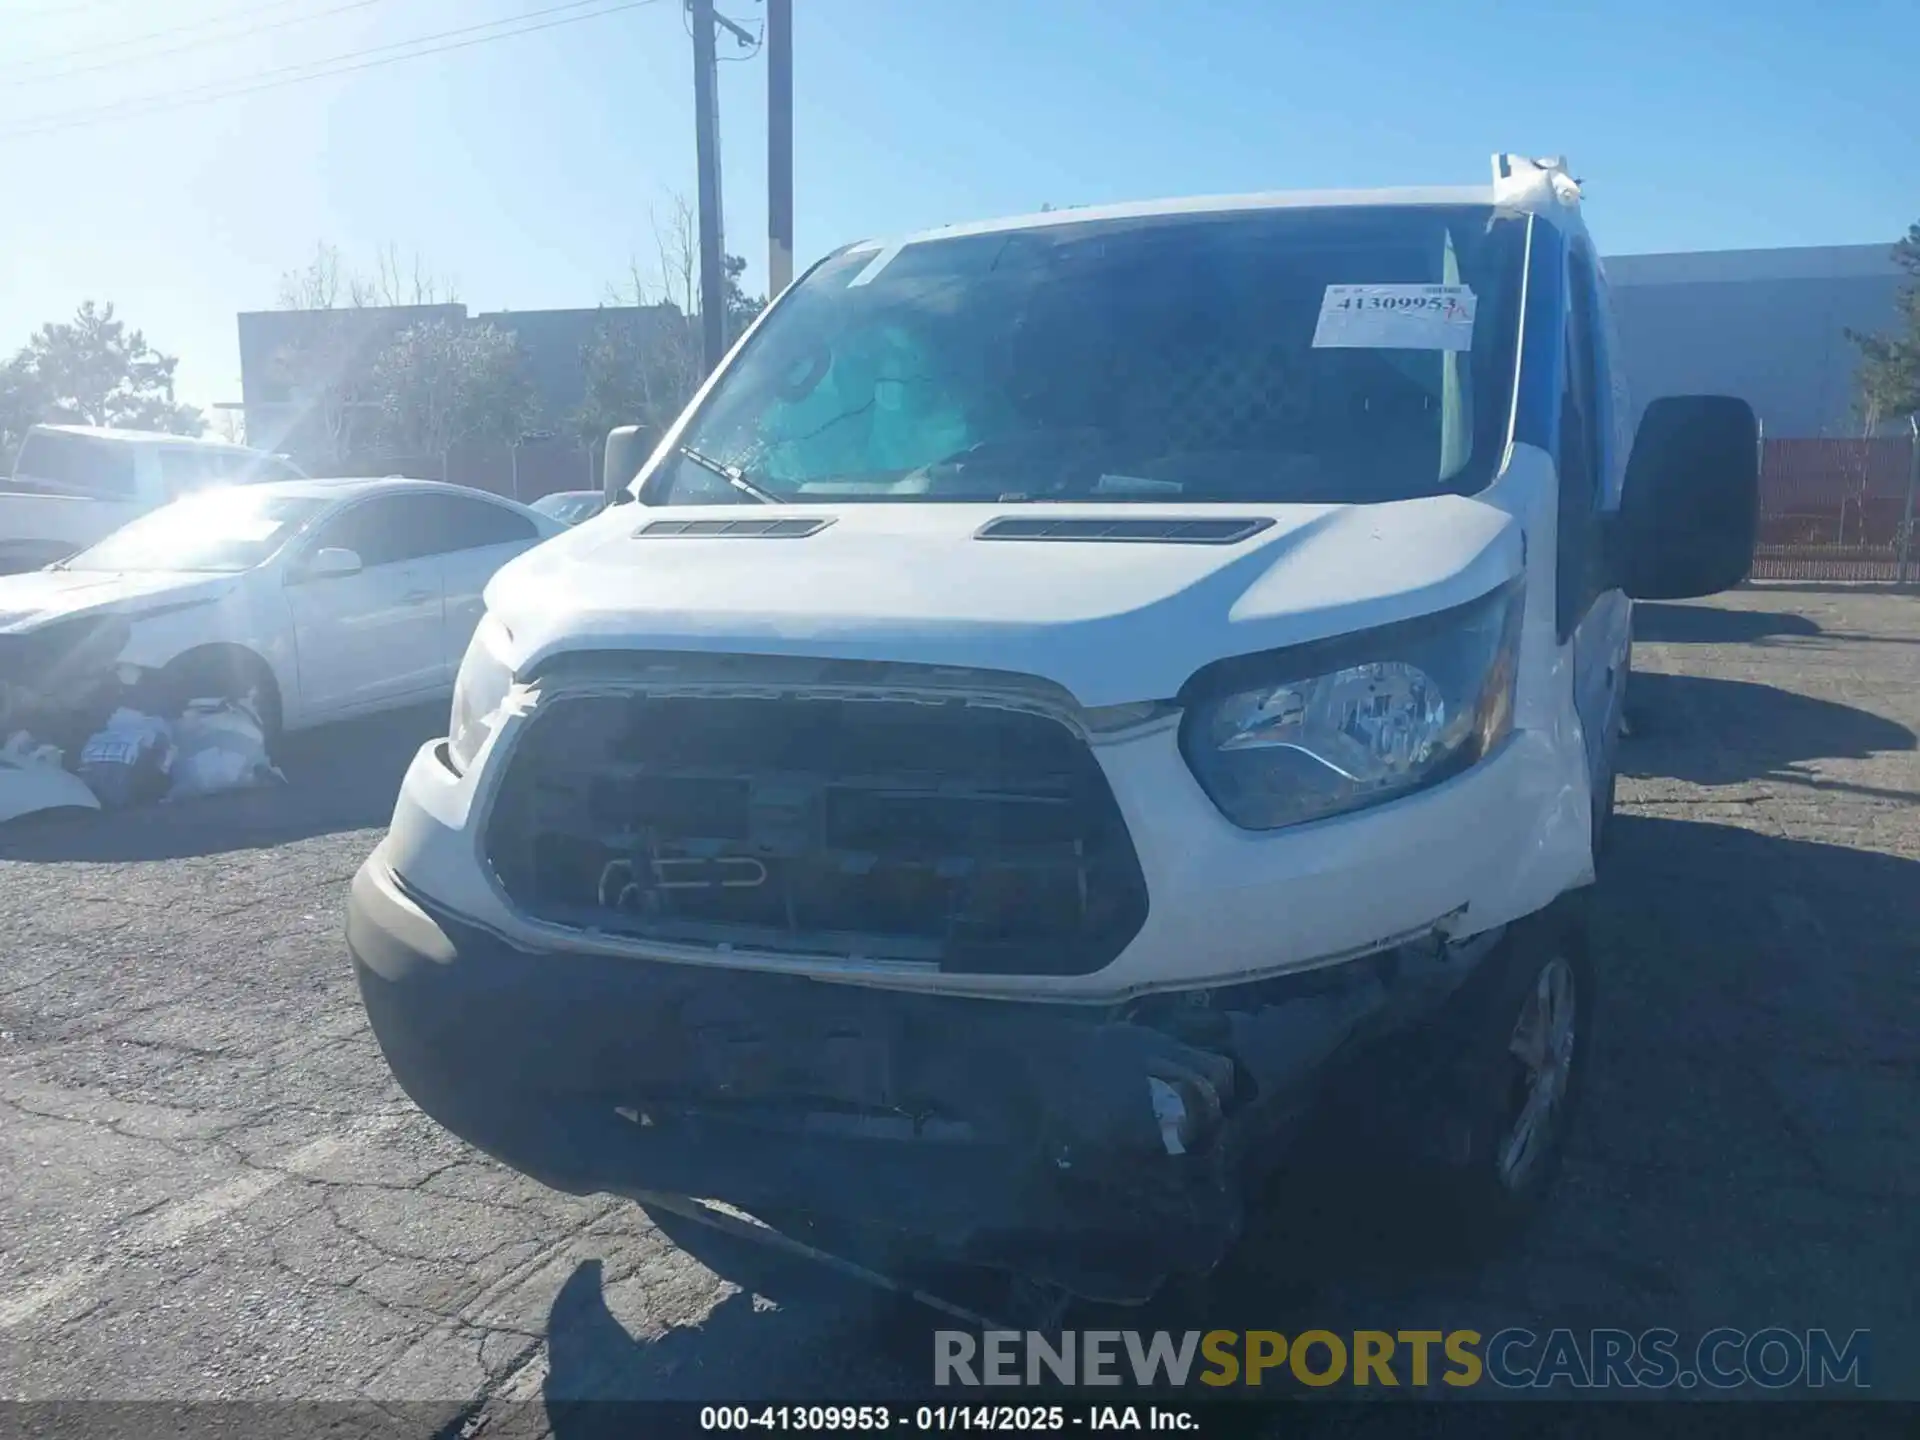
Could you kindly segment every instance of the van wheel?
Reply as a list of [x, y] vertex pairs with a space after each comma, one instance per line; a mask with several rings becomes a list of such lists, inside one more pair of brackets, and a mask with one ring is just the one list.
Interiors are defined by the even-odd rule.
[[269, 759], [277, 762], [282, 726], [282, 708], [277, 686], [265, 663], [249, 651], [235, 647], [211, 647], [179, 657], [161, 671], [157, 688], [158, 701], [169, 719], [176, 718], [193, 700], [214, 698], [242, 702], [252, 709], [260, 724]]
[[1582, 1091], [1591, 1046], [1593, 975], [1586, 939], [1584, 896], [1568, 897], [1541, 914], [1515, 924], [1487, 964], [1491, 968], [1460, 996], [1458, 1057], [1442, 1078], [1442, 1164], [1436, 1177], [1447, 1230], [1478, 1254], [1498, 1249], [1522, 1230], [1553, 1181]]

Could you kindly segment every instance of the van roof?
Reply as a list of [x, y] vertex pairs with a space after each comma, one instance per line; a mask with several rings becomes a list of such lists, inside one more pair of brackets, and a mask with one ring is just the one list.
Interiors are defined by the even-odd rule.
[[119, 443], [140, 444], [185, 444], [209, 449], [263, 454], [268, 453], [215, 438], [119, 428], [63, 424], [35, 424], [29, 430], [83, 437]]
[[1495, 155], [1491, 182], [1481, 185], [1335, 190], [1280, 191], [1161, 199], [1062, 209], [938, 227], [900, 236], [868, 239], [848, 246], [842, 253], [879, 252], [939, 239], [1071, 225], [1169, 216], [1239, 213], [1278, 209], [1390, 206], [1490, 206], [1515, 214], [1538, 214], [1561, 227], [1585, 233], [1579, 210], [1580, 189], [1559, 156], [1534, 160], [1511, 154]]

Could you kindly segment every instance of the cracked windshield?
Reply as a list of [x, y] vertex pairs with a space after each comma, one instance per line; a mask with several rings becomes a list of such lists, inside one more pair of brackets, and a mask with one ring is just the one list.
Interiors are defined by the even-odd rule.
[[[676, 470], [654, 482], [672, 504], [739, 499], [728, 479], [749, 476], [769, 498], [790, 501], [1055, 499], [1339, 502], [1408, 498], [1461, 486], [1477, 458], [1483, 481], [1503, 443], [1512, 394], [1517, 298], [1527, 221], [1478, 210], [1380, 208], [1079, 222], [835, 255], [807, 276], [757, 334], [685, 430]], [[1459, 348], [1339, 348], [1315, 343], [1326, 288], [1364, 280], [1417, 290], [1450, 286], [1483, 298]]]
[[1622, 1434], [1920, 1436], [1920, 985], [1920, 166], [1910, 4], [1533, 6], [1012, 0], [0, 0], [0, 1440], [578, 1440], [761, 1433]]

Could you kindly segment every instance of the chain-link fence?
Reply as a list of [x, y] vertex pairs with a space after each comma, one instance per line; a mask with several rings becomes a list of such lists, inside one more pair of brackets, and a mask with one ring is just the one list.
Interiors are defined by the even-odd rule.
[[1920, 553], [1913, 552], [1915, 441], [1910, 437], [1855, 439], [1776, 439], [1764, 441], [1760, 487], [1761, 517], [1752, 578], [1774, 580], [1893, 582], [1920, 578]]

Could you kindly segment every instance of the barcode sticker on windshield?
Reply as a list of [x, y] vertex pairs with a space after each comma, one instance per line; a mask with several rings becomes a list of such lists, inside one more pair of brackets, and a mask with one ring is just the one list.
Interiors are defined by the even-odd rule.
[[1352, 348], [1463, 351], [1471, 349], [1476, 297], [1464, 284], [1345, 284], [1326, 287], [1312, 344], [1316, 348]]

